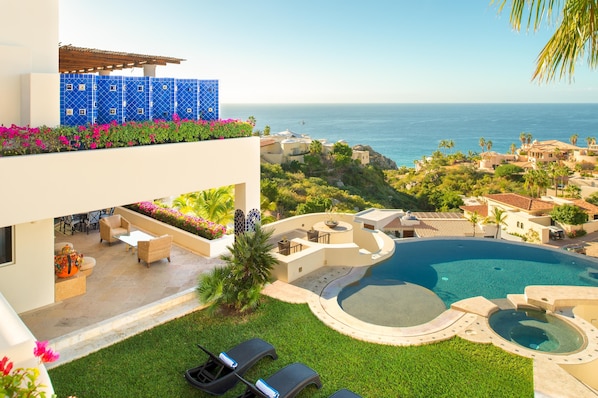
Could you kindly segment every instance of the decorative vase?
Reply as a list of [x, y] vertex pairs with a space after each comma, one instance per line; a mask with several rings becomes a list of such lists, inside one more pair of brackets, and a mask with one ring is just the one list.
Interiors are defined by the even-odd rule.
[[78, 273], [79, 269], [80, 255], [73, 251], [67, 254], [55, 255], [55, 274], [60, 278], [65, 278], [73, 276]]
[[325, 225], [330, 228], [333, 229], [337, 227], [338, 225], [338, 221], [332, 220], [327, 220], [326, 222], [325, 220]]

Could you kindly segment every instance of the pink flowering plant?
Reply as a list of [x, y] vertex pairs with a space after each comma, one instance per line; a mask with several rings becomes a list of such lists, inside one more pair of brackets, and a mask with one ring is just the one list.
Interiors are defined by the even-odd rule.
[[200, 217], [183, 214], [176, 210], [158, 205], [152, 202], [140, 202], [126, 206], [131, 210], [135, 211], [170, 225], [207, 239], [212, 240], [217, 239], [226, 234], [227, 230], [225, 226], [212, 222]]
[[[37, 397], [44, 398], [48, 395], [42, 390], [45, 386], [37, 381], [39, 374], [39, 368], [14, 368], [14, 363], [10, 361], [8, 357], [4, 356], [0, 361], [0, 396], [13, 398], [20, 397]], [[39, 359], [40, 363], [47, 363], [55, 361], [59, 358], [59, 354], [48, 347], [48, 341], [36, 341], [36, 345], [32, 353]]]
[[108, 148], [183, 142], [192, 142], [204, 140], [245, 137], [251, 136], [253, 127], [250, 123], [232, 119], [212, 121], [181, 119], [174, 114], [172, 121], [159, 120], [119, 124], [115, 122], [100, 125], [96, 124], [76, 127], [63, 126], [55, 128], [50, 128], [45, 126], [33, 128], [28, 126], [11, 125], [10, 127], [0, 126], [0, 156], [26, 155], [31, 154], [80, 150], [90, 150]]

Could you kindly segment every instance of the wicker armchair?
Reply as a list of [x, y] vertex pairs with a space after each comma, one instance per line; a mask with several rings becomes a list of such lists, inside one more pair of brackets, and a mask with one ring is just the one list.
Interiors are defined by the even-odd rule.
[[100, 235], [100, 243], [104, 240], [110, 244], [118, 240], [115, 236], [117, 235], [130, 233], [131, 227], [131, 223], [120, 215], [114, 215], [100, 219], [99, 223]]
[[162, 236], [146, 241], [139, 241], [137, 249], [139, 263], [142, 259], [146, 264], [149, 269], [150, 263], [166, 257], [169, 263], [170, 261], [170, 255], [173, 238], [171, 235], [162, 235]]

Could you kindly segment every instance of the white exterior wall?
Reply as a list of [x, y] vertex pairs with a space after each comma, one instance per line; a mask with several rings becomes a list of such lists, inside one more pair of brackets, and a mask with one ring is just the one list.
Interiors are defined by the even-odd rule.
[[42, 125], [55, 126], [59, 124], [59, 84], [58, 65], [59, 59], [58, 0], [0, 0], [0, 9], [3, 15], [0, 33], [0, 87], [0, 124]]
[[9, 192], [4, 192], [0, 209], [0, 227], [14, 225], [14, 263], [0, 267], [0, 290], [18, 313], [54, 303], [53, 248], [53, 219], [59, 216], [115, 206], [227, 185], [235, 185], [235, 207], [246, 212], [251, 209], [260, 209], [260, 182], [259, 137], [243, 138], [186, 143], [33, 155], [27, 156], [0, 157], [0, 170], [12, 170], [3, 174], [3, 186], [11, 188]]

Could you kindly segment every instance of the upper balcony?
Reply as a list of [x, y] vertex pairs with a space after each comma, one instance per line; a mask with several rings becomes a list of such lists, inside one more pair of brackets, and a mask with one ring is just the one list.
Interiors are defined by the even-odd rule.
[[6, 127], [0, 132], [0, 167], [5, 171], [3, 179], [3, 205], [0, 211], [0, 227], [13, 225], [114, 206], [232, 184], [238, 188], [236, 194], [238, 208], [259, 206], [259, 137], [251, 137], [252, 125], [237, 121], [201, 122], [196, 121], [156, 122], [132, 123], [122, 126], [90, 126], [86, 128], [28, 129], [17, 132]]

